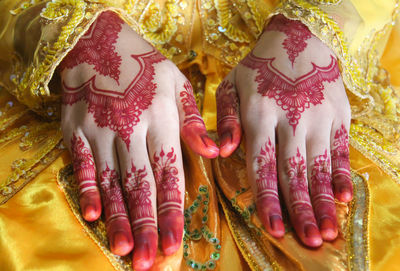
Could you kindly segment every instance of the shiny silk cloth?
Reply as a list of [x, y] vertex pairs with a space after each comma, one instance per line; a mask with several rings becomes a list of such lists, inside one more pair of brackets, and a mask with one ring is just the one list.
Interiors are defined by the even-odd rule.
[[224, 77], [252, 47], [271, 15], [280, 13], [289, 18], [300, 20], [335, 52], [338, 58], [351, 105], [353, 118], [350, 133], [350, 155], [355, 196], [350, 204], [337, 203], [340, 234], [334, 242], [325, 242], [320, 249], [308, 249], [301, 245], [296, 237], [284, 211], [286, 234], [282, 239], [274, 239], [266, 233], [256, 215], [252, 196], [247, 179], [244, 148], [240, 147], [230, 158], [210, 160], [202, 159], [183, 146], [186, 186], [185, 219], [185, 235], [183, 244], [178, 253], [169, 257], [158, 254], [154, 270], [213, 270], [396, 270], [400, 262], [400, 156], [399, 146], [400, 32], [398, 1], [327, 0], [297, 1], [217, 0], [180, 1], [170, 0], [92, 1], [86, 0], [21, 1], [1, 0], [0, 6], [0, 191], [0, 270], [131, 270], [130, 257], [116, 257], [109, 252], [103, 220], [93, 223], [86, 223], [80, 215], [76, 183], [73, 177], [70, 157], [63, 145], [59, 122], [59, 79], [55, 71], [57, 65], [101, 12], [110, 9], [116, 12], [139, 33], [165, 55], [174, 61], [192, 82], [198, 104], [210, 133], [215, 136], [216, 120], [215, 90]]

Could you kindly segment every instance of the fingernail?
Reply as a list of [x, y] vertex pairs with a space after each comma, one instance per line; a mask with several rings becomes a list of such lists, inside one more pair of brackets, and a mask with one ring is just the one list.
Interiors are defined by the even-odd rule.
[[176, 239], [174, 235], [171, 231], [168, 231], [167, 233], [162, 236], [162, 243], [164, 254], [168, 255], [167, 256], [172, 254], [176, 252], [176, 250], [180, 247], [177, 247], [177, 243]]
[[148, 244], [143, 244], [142, 246], [135, 249], [133, 258], [134, 268], [136, 270], [145, 270], [149, 269], [152, 265], [152, 261], [150, 261], [150, 254], [148, 246]]
[[83, 215], [85, 219], [85, 220], [89, 221], [93, 221], [97, 219], [98, 216], [96, 207], [93, 205], [89, 204], [83, 207]]
[[340, 196], [342, 201], [347, 202], [351, 201], [352, 197], [352, 195], [351, 190], [346, 186], [344, 186], [340, 188]]
[[223, 146], [229, 143], [231, 143], [232, 139], [232, 136], [230, 132], [226, 132], [222, 134], [220, 138], [221, 146]]
[[203, 135], [202, 138], [202, 140], [204, 144], [211, 153], [218, 155], [219, 153], [219, 149], [216, 145], [214, 141], [207, 135]]
[[318, 228], [313, 224], [307, 224], [305, 228], [305, 237], [307, 238], [306, 243], [306, 245], [313, 247], [317, 247], [323, 244], [321, 243], [323, 242]]
[[332, 240], [336, 238], [337, 236], [337, 230], [334, 224], [330, 218], [323, 218], [320, 223], [320, 231], [323, 238], [323, 239], [328, 240]]
[[121, 256], [125, 255], [129, 253], [131, 249], [131, 244], [130, 246], [129, 240], [125, 233], [120, 231], [118, 231], [113, 234], [111, 242], [112, 244], [112, 249], [113, 253]]
[[281, 216], [277, 215], [273, 215], [271, 216], [270, 217], [270, 222], [271, 228], [275, 233], [277, 236], [275, 237], [280, 237], [284, 235], [284, 227], [283, 222]]

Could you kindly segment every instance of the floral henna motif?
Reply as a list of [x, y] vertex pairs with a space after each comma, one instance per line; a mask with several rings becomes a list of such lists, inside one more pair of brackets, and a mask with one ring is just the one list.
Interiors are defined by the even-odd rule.
[[132, 222], [132, 226], [133, 230], [145, 226], [149, 226], [156, 227], [156, 222], [154, 218], [153, 209], [150, 197], [151, 197], [150, 185], [148, 181], [145, 179], [147, 175], [146, 168], [145, 166], [143, 169], [138, 169], [132, 164], [131, 170], [126, 172], [126, 176], [124, 182], [124, 186], [127, 194], [128, 202], [129, 209]]
[[343, 123], [340, 128], [336, 132], [334, 137], [333, 148], [331, 152], [332, 162], [332, 176], [334, 179], [341, 176], [345, 178], [345, 180], [351, 182], [350, 168], [349, 151], [349, 144], [348, 133]]
[[174, 148], [171, 148], [171, 151], [166, 154], [162, 148], [159, 154], [154, 153], [152, 167], [156, 183], [157, 183], [157, 190], [158, 212], [159, 215], [166, 211], [173, 210], [177, 210], [182, 213], [181, 203], [182, 205], [181, 194], [179, 189], [179, 185], [178, 170], [175, 165], [176, 159], [176, 155], [174, 152]]
[[139, 121], [140, 115], [151, 105], [157, 85], [153, 83], [154, 71], [153, 65], [166, 59], [154, 49], [153, 51], [138, 55], [132, 55], [130, 56], [138, 62], [140, 67], [139, 72], [124, 91], [123, 93], [104, 89], [97, 88], [95, 83], [96, 75], [80, 86], [75, 88], [69, 87], [63, 82], [64, 91], [63, 96], [63, 104], [67, 105], [71, 105], [83, 99], [88, 105], [88, 112], [93, 113], [95, 121], [99, 127], [108, 127], [119, 135], [126, 144], [129, 151], [130, 140], [130, 136], [133, 132], [133, 128]]
[[257, 167], [258, 168], [256, 172], [258, 176], [256, 180], [257, 190], [257, 200], [268, 198], [279, 206], [278, 185], [276, 164], [275, 147], [269, 138], [265, 144], [264, 148], [265, 149], [261, 148], [260, 155], [256, 157]]
[[307, 46], [306, 40], [311, 39], [312, 35], [308, 28], [303, 24], [299, 21], [287, 19], [286, 17], [282, 16], [275, 16], [265, 30], [270, 31], [277, 31], [285, 33], [287, 37], [282, 44], [286, 50], [288, 57], [291, 62], [293, 67], [296, 57], [303, 51], [304, 51]]
[[180, 100], [183, 106], [183, 110], [185, 114], [184, 125], [185, 126], [193, 123], [195, 124], [199, 124], [204, 125], [204, 123], [201, 117], [195, 100], [192, 87], [189, 81], [184, 82], [184, 90], [180, 92]]
[[258, 93], [269, 98], [273, 98], [281, 109], [288, 112], [285, 115], [293, 129], [293, 136], [302, 114], [308, 108], [310, 108], [311, 104], [315, 106], [322, 103], [324, 99], [323, 91], [324, 89], [323, 82], [334, 82], [339, 77], [340, 73], [336, 59], [331, 55], [331, 63], [325, 67], [320, 67], [313, 63], [311, 63], [313, 67], [311, 71], [293, 80], [281, 72], [272, 65], [275, 58], [264, 58], [256, 57], [252, 52], [240, 63], [251, 69], [257, 70], [256, 82], [258, 83]]
[[288, 171], [287, 173], [289, 177], [289, 193], [290, 207], [295, 215], [307, 213], [310, 217], [313, 217], [312, 208], [311, 204], [309, 200], [309, 196], [306, 172], [306, 166], [304, 157], [300, 153], [299, 149], [297, 149], [297, 154], [288, 160]]
[[124, 221], [128, 220], [122, 192], [119, 183], [119, 176], [116, 170], [110, 169], [106, 164], [106, 168], [101, 172], [99, 180], [104, 209], [105, 209], [105, 215], [107, 227], [109, 227], [113, 221], [121, 220]]
[[225, 79], [219, 86], [216, 93], [217, 107], [217, 120], [219, 124], [226, 121], [232, 121], [236, 122], [238, 121], [237, 117], [239, 113], [239, 101], [237, 96], [234, 90], [233, 84]]
[[83, 141], [80, 137], [73, 134], [71, 141], [71, 149], [73, 164], [74, 171], [79, 184], [79, 190], [81, 195], [85, 193], [90, 192], [98, 191], [96, 180], [96, 173], [94, 160], [92, 155], [89, 149], [85, 145]]
[[119, 84], [119, 81], [121, 58], [115, 51], [115, 44], [118, 38], [118, 35], [122, 28], [122, 24], [125, 23], [114, 13], [109, 11], [101, 14], [91, 26], [87, 32], [79, 41], [71, 52], [64, 59], [60, 66], [61, 71], [66, 68], [70, 69], [82, 63], [86, 63], [94, 66], [94, 68], [99, 74], [111, 77]]
[[320, 209], [323, 204], [328, 203], [331, 210], [328, 212], [325, 211], [325, 213], [334, 214], [335, 212], [334, 198], [331, 185], [331, 172], [330, 170], [331, 162], [326, 149], [325, 149], [325, 153], [316, 157], [313, 164], [310, 177], [311, 181], [311, 196], [314, 208], [316, 210]]

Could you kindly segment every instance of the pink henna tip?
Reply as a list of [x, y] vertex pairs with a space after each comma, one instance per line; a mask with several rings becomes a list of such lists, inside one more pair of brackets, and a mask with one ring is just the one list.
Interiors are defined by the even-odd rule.
[[164, 254], [167, 256], [174, 254], [179, 248], [180, 246], [180, 242], [177, 242], [177, 241], [173, 233], [171, 232], [166, 232], [168, 233], [164, 234], [161, 241]]
[[236, 147], [232, 141], [232, 135], [230, 132], [226, 132], [220, 136], [220, 156], [224, 158], [225, 158], [232, 154]]
[[149, 246], [145, 246], [141, 248], [140, 248], [136, 251], [135, 252], [133, 258], [133, 262], [134, 270], [147, 270], [152, 267], [154, 260], [154, 259], [150, 257], [150, 253], [148, 247]]
[[313, 224], [308, 224], [307, 226], [306, 224], [304, 231], [305, 235], [305, 239], [304, 241], [305, 245], [312, 247], [318, 247], [322, 245], [323, 241], [321, 237], [320, 233], [317, 227]]
[[98, 219], [99, 215], [99, 214], [96, 207], [90, 204], [83, 207], [83, 216], [86, 221], [91, 222], [92, 222]]
[[277, 215], [274, 215], [270, 216], [270, 222], [271, 230], [272, 230], [270, 233], [271, 235], [277, 238], [283, 237], [285, 233], [285, 230], [283, 222], [281, 216]]
[[133, 242], [129, 240], [131, 238], [128, 238], [124, 232], [118, 231], [113, 234], [111, 243], [112, 245], [112, 249], [111, 249], [113, 253], [120, 256], [124, 256], [130, 253], [133, 247]]
[[208, 135], [204, 135], [203, 137], [202, 135], [202, 140], [206, 147], [207, 147], [208, 153], [206, 157], [209, 158], [216, 158], [219, 154], [219, 149], [215, 143]]
[[334, 240], [337, 236], [338, 232], [337, 229], [334, 224], [330, 218], [324, 218], [320, 223], [320, 229], [321, 235], [324, 240], [330, 241]]
[[347, 202], [346, 203], [351, 201], [352, 199], [352, 191], [348, 188], [350, 187], [345, 186], [343, 187], [341, 187], [339, 191], [340, 191], [338, 197], [339, 200], [343, 202]]

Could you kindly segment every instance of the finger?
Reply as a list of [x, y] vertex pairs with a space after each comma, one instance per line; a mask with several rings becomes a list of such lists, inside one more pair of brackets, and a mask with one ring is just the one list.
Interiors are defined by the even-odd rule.
[[160, 241], [163, 252], [167, 255], [171, 255], [177, 251], [181, 245], [183, 233], [183, 208], [184, 186], [184, 178], [181, 151], [178, 130], [178, 124], [173, 114], [160, 119], [161, 122], [154, 124], [155, 129], [150, 129], [148, 139], [150, 158], [157, 189], [157, 196], [158, 226], [160, 230]]
[[332, 189], [331, 166], [329, 147], [329, 136], [330, 126], [326, 129], [321, 129], [321, 133], [313, 133], [311, 137], [308, 140], [307, 148], [308, 164], [308, 174], [311, 199], [318, 226], [323, 239], [328, 241], [333, 240], [337, 237], [338, 231], [336, 215], [336, 208]]
[[316, 222], [309, 195], [307, 177], [307, 173], [305, 149], [304, 143], [305, 133], [300, 130], [296, 131], [296, 137], [292, 137], [292, 128], [287, 128], [278, 129], [279, 142], [284, 142], [287, 144], [281, 144], [279, 149], [278, 164], [278, 170], [281, 189], [284, 195], [285, 201], [289, 211], [291, 222], [298, 236], [305, 245], [312, 247], [319, 247], [322, 243], [321, 235], [318, 228]]
[[227, 157], [232, 154], [235, 149], [239, 146], [241, 138], [241, 130], [239, 112], [239, 101], [236, 90], [234, 82], [234, 74], [232, 71], [221, 83], [218, 88], [216, 93], [217, 107], [217, 130], [220, 140], [220, 155], [223, 157]]
[[[275, 237], [282, 237], [285, 232], [281, 211], [278, 192], [278, 184], [274, 134], [274, 127], [268, 127], [270, 128], [260, 130], [259, 133], [262, 133], [262, 136], [256, 136], [248, 135], [250, 140], [246, 141], [248, 145], [246, 149], [248, 156], [248, 165], [252, 165], [249, 168], [249, 179], [255, 194], [257, 213], [262, 223], [270, 234]], [[269, 135], [266, 138], [265, 134]]]
[[189, 146], [193, 151], [207, 158], [213, 158], [217, 157], [219, 153], [219, 149], [212, 139], [208, 136], [206, 128], [198, 109], [194, 96], [192, 87], [189, 81], [179, 71], [179, 73], [176, 85], [177, 97], [179, 98], [177, 102], [180, 114], [181, 130], [181, 134], [182, 138]]
[[95, 144], [94, 151], [98, 173], [98, 177], [106, 223], [106, 228], [107, 234], [110, 244], [110, 249], [114, 254], [122, 256], [126, 255], [133, 249], [133, 239], [130, 225], [128, 217], [120, 184], [120, 176], [116, 153], [113, 142], [104, 142], [96, 141]]
[[99, 192], [96, 181], [96, 168], [92, 153], [89, 144], [84, 136], [74, 132], [71, 139], [70, 146], [72, 156], [74, 172], [76, 178], [79, 186], [80, 204], [83, 216], [86, 221], [95, 221], [101, 216], [101, 201]]
[[133, 264], [134, 270], [148, 270], [153, 264], [156, 256], [158, 239], [156, 215], [156, 190], [155, 183], [146, 147], [146, 139], [136, 135], [141, 133], [136, 129], [131, 141], [136, 144], [128, 150], [122, 141], [118, 140], [117, 145], [118, 154], [122, 175], [122, 182], [126, 197], [134, 239]]
[[334, 123], [333, 128], [331, 136], [331, 149], [332, 171], [333, 184], [335, 197], [339, 200], [343, 202], [348, 202], [352, 200], [353, 194], [353, 189], [350, 171], [349, 148], [348, 134], [348, 130], [349, 124], [347, 127], [342, 123], [338, 125]]

